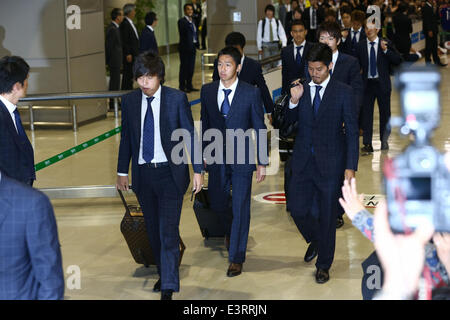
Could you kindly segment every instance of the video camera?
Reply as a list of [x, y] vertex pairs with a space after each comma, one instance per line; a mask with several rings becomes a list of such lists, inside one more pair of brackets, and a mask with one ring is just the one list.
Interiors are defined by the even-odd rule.
[[410, 67], [399, 70], [395, 77], [395, 85], [399, 91], [400, 97], [402, 116], [390, 120], [391, 127], [400, 127], [400, 133], [404, 135], [414, 134], [414, 140], [404, 151], [401, 155], [385, 161], [383, 167], [385, 188], [389, 213], [389, 220], [392, 231], [400, 233], [409, 233], [426, 220], [431, 222], [437, 232], [450, 232], [450, 173], [444, 163], [444, 156], [429, 143], [432, 132], [438, 127], [440, 118], [440, 102], [439, 87], [441, 78], [440, 74], [436, 69], [429, 67]]

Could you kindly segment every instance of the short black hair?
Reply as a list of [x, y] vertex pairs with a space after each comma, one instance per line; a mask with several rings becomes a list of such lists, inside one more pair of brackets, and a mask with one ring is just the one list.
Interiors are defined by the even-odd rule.
[[18, 82], [23, 85], [28, 76], [30, 68], [23, 58], [16, 56], [5, 56], [0, 59], [0, 94], [6, 93], [10, 93], [13, 89], [14, 84]]
[[320, 34], [323, 33], [327, 33], [338, 41], [340, 40], [342, 36], [341, 33], [341, 29], [340, 25], [336, 22], [323, 22], [319, 27], [317, 31], [317, 38], [320, 38]]
[[185, 12], [187, 7], [189, 6], [192, 7], [193, 10], [193, 4], [191, 3], [186, 3], [183, 7], [184, 12]]
[[295, 19], [297, 20], [293, 20], [291, 27], [291, 29], [292, 31], [292, 27], [297, 26], [295, 25], [300, 25], [304, 27], [306, 30], [306, 28], [305, 24], [303, 20]]
[[291, 5], [294, 1], [295, 2], [298, 4], [299, 4], [299, 1], [297, 0], [291, 0]]
[[242, 33], [238, 32], [231, 32], [226, 36], [225, 43], [226, 46], [234, 46], [239, 45], [242, 49], [245, 47], [246, 43], [246, 39], [244, 35]]
[[163, 62], [161, 58], [158, 54], [151, 50], [149, 50], [138, 55], [134, 63], [133, 68], [133, 73], [135, 81], [142, 76], [158, 76], [162, 85], [164, 83], [165, 71], [165, 67]]
[[275, 7], [273, 5], [269, 4], [265, 7], [265, 11], [264, 11], [265, 13], [270, 10], [271, 11], [274, 13], [275, 13]]
[[344, 6], [340, 8], [340, 13], [342, 17], [343, 14], [347, 14], [351, 16], [352, 12], [352, 8], [349, 6]]
[[111, 18], [114, 22], [118, 16], [119, 16], [122, 11], [122, 9], [118, 8], [114, 8], [111, 12]]
[[218, 59], [223, 55], [228, 55], [232, 57], [236, 64], [237, 67], [241, 62], [241, 58], [242, 58], [240, 51], [236, 48], [232, 46], [227, 46], [218, 52]]
[[157, 20], [157, 16], [155, 12], [154, 12], [151, 11], [147, 13], [144, 20], [145, 20], [146, 25], [150, 25], [150, 26], [155, 22], [153, 21]]
[[307, 61], [310, 62], [322, 62], [328, 67], [330, 63], [331, 61], [332, 63], [332, 51], [330, 47], [326, 44], [320, 43], [315, 43], [310, 49], [307, 56]]

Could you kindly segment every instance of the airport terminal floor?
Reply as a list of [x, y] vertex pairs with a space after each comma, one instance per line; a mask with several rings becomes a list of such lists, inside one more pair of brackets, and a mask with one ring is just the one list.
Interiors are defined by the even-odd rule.
[[[282, 161], [278, 172], [258, 185], [255, 179], [252, 188], [251, 221], [246, 261], [241, 276], [230, 278], [225, 275], [228, 265], [227, 253], [222, 239], [204, 240], [196, 220], [189, 194], [185, 195], [181, 217], [180, 234], [186, 247], [180, 268], [181, 291], [174, 294], [174, 299], [198, 300], [271, 299], [281, 300], [300, 299], [361, 299], [361, 279], [363, 275], [361, 264], [373, 251], [373, 245], [351, 223], [346, 216], [344, 226], [337, 230], [335, 259], [330, 270], [330, 281], [324, 284], [317, 284], [314, 277], [315, 261], [306, 264], [303, 259], [307, 245], [299, 233], [284, 205], [273, 201], [259, 201], [262, 194], [283, 192], [284, 174]], [[145, 267], [135, 263], [120, 230], [120, 223], [125, 211], [119, 196], [115, 198], [61, 199], [52, 200], [57, 221], [66, 281], [70, 280], [71, 266], [79, 266], [81, 274], [81, 288], [65, 288], [65, 299], [106, 299], [119, 300], [126, 299], [159, 300], [161, 294], [152, 292], [153, 285], [159, 279], [155, 266]], [[118, 134], [83, 151], [37, 172], [36, 188], [100, 185], [114, 185], [116, 180], [117, 157], [120, 138]], [[71, 129], [36, 129], [33, 134], [27, 130], [35, 150], [35, 162], [39, 162], [121, 125], [119, 120], [114, 118], [114, 112], [109, 112], [106, 119], [81, 126], [75, 134]], [[382, 194], [381, 165], [384, 158], [397, 155], [409, 143], [407, 138], [399, 136], [398, 131], [393, 130], [389, 141], [390, 151], [380, 151], [378, 128], [378, 112], [376, 107], [374, 122], [374, 154], [360, 156], [357, 174], [358, 189], [367, 195], [367, 205], [370, 207], [377, 202], [377, 195]], [[442, 68], [441, 99], [442, 115], [440, 127], [434, 132], [433, 143], [441, 151], [450, 151], [450, 67]], [[177, 88], [179, 64], [178, 53], [164, 56], [166, 67], [166, 85]], [[202, 81], [200, 58], [198, 54], [193, 86], [200, 89]], [[394, 90], [392, 96], [392, 116], [400, 114], [398, 95]], [[192, 106], [194, 120], [200, 120], [200, 104]], [[198, 99], [199, 93], [195, 92], [188, 95], [190, 101]], [[205, 73], [205, 79], [210, 79], [211, 69]], [[137, 201], [131, 196], [126, 197], [131, 203]], [[417, 64], [424, 64], [423, 58]]]

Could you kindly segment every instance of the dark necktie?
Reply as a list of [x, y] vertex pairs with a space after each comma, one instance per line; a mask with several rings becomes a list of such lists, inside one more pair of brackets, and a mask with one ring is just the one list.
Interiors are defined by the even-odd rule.
[[355, 47], [357, 42], [356, 35], [357, 35], [359, 31], [351, 31], [353, 32], [352, 45], [353, 49]]
[[152, 100], [153, 102], [154, 97], [147, 97], [147, 109], [144, 121], [143, 136], [143, 157], [146, 162], [149, 163], [153, 160], [154, 156], [154, 121], [153, 112], [151, 106]]
[[310, 28], [315, 29], [316, 29], [316, 10], [314, 9], [312, 9], [312, 27]]
[[15, 121], [17, 129], [17, 130], [19, 137], [23, 138], [26, 137], [26, 134], [23, 127], [18, 110], [17, 111], [17, 107], [14, 112]]
[[331, 68], [329, 72], [331, 78], [333, 71]]
[[374, 46], [375, 42], [370, 42], [371, 46], [370, 53], [370, 73], [371, 77], [375, 77], [377, 72], [377, 66], [375, 50]]
[[301, 65], [301, 61], [302, 57], [300, 51], [303, 47], [304, 46], [297, 46], [296, 49], [297, 50], [296, 53], [296, 63], [299, 67]]
[[221, 112], [224, 117], [226, 117], [228, 114], [230, 110], [230, 104], [228, 98], [228, 97], [232, 90], [230, 89], [223, 89], [225, 95], [224, 100], [221, 107]]
[[314, 113], [316, 116], [321, 102], [320, 94], [319, 94], [322, 87], [323, 86], [316, 85], [316, 90], [313, 102]]
[[193, 22], [190, 22], [191, 27], [193, 32], [193, 40], [194, 44], [196, 42], [197, 34], [196, 29]]

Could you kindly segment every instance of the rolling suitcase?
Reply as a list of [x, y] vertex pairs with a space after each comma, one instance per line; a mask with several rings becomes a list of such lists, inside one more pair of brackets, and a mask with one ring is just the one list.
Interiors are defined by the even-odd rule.
[[[137, 205], [128, 205], [121, 191], [118, 190], [126, 211], [124, 216], [121, 222], [120, 229], [126, 241], [130, 251], [136, 263], [143, 264], [146, 268], [150, 265], [156, 265], [150, 244], [147, 233], [144, 217], [141, 208]], [[180, 259], [179, 263], [180, 265], [186, 247], [180, 236]]]
[[202, 236], [206, 239], [213, 237], [225, 237], [225, 232], [223, 226], [220, 222], [219, 217], [210, 207], [208, 192], [208, 188], [203, 188], [195, 197], [193, 208], [199, 225]]

